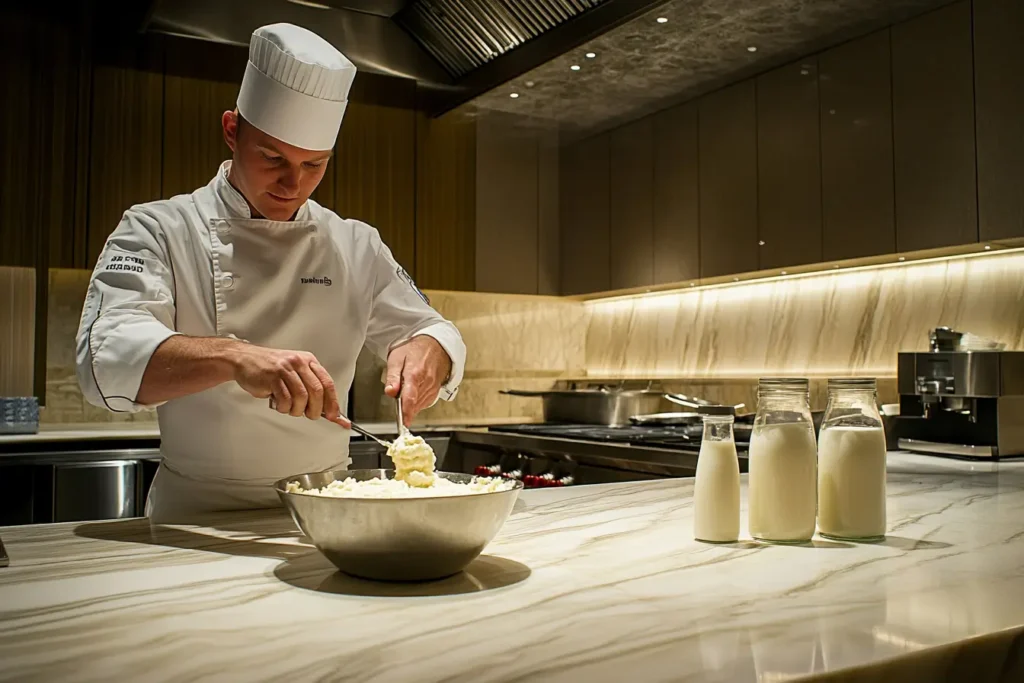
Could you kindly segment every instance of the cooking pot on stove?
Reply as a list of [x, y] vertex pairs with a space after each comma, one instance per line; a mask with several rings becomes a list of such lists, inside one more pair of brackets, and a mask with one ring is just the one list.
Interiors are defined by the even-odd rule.
[[598, 387], [590, 388], [556, 389], [539, 391], [503, 390], [502, 394], [525, 397], [540, 397], [543, 401], [544, 422], [604, 425], [614, 427], [628, 425], [632, 416], [663, 411], [671, 406], [662, 391], [651, 389], [629, 389]]

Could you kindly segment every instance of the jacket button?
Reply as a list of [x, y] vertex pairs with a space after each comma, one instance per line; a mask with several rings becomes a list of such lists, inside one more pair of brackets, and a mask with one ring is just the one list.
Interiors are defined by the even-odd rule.
[[222, 285], [225, 289], [229, 289], [233, 287], [234, 281], [234, 277], [230, 274], [224, 274], [222, 278]]

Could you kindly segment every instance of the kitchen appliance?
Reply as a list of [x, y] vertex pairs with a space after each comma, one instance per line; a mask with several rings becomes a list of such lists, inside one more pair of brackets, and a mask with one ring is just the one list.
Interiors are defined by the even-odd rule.
[[[443, 578], [459, 572], [477, 557], [495, 536], [510, 514], [523, 486], [518, 481], [508, 490], [466, 495], [399, 499], [330, 497], [287, 492], [287, 484], [296, 480], [303, 489], [321, 488], [333, 481], [350, 478], [361, 481], [394, 476], [390, 470], [371, 469], [324, 472], [291, 476], [275, 483], [275, 489], [300, 529], [332, 563], [345, 573], [367, 579], [393, 581], [423, 581]], [[473, 479], [472, 475], [437, 472], [438, 476], [459, 483], [467, 483]]]
[[1001, 458], [1024, 455], [1024, 351], [964, 350], [961, 344], [963, 334], [947, 328], [938, 328], [931, 333], [931, 349], [927, 352], [901, 352], [898, 357], [898, 387], [900, 395], [900, 412], [896, 426], [899, 448], [915, 452], [974, 458]]
[[[637, 425], [618, 427], [581, 424], [522, 424], [491, 427], [487, 430], [457, 430], [451, 438], [445, 463], [445, 470], [485, 476], [499, 476], [522, 481], [526, 488], [561, 487], [679, 477], [691, 477], [695, 475], [703, 425], [673, 425], [653, 427]], [[738, 445], [741, 471], [746, 471], [746, 443], [742, 440]], [[738, 426], [738, 439], [749, 439], [750, 428], [750, 424]]]
[[630, 418], [636, 415], [661, 412], [670, 409], [671, 405], [666, 398], [664, 392], [650, 388], [637, 389], [596, 385], [592, 386], [562, 388], [540, 391], [504, 390], [502, 394], [525, 397], [540, 397], [543, 401], [543, 414], [545, 422], [620, 426], [629, 424]]
[[[19, 442], [0, 445], [0, 526], [140, 517], [144, 515], [149, 488], [161, 460], [158, 437], [126, 440], [101, 440], [58, 442]], [[385, 447], [370, 440], [355, 438], [350, 442], [349, 453], [352, 469], [368, 469], [392, 466]], [[429, 434], [425, 439], [435, 452], [438, 468], [443, 464], [449, 441], [448, 436]]]

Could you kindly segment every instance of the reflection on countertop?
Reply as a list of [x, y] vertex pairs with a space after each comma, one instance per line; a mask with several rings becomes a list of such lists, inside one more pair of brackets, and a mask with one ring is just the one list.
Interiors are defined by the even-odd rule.
[[163, 679], [194, 679], [230, 671], [238, 679], [474, 680], [614, 681], [633, 680], [772, 681], [839, 672], [828, 680], [1022, 680], [1024, 663], [1024, 470], [1023, 463], [1000, 463], [991, 471], [977, 471], [971, 463], [890, 454], [887, 540], [862, 546], [817, 539], [807, 546], [766, 546], [747, 541], [719, 547], [692, 541], [692, 478], [525, 491], [502, 531], [468, 575], [425, 587], [377, 584], [337, 577], [282, 512], [267, 511], [212, 518], [205, 527], [151, 527], [145, 519], [0, 529], [12, 561], [0, 574], [0, 659], [12, 679], [108, 679], [143, 670]]

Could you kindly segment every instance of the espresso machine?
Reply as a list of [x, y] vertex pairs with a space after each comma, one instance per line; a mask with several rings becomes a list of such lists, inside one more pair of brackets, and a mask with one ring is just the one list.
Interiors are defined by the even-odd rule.
[[898, 357], [898, 388], [900, 395], [900, 415], [897, 428], [898, 444], [901, 449], [921, 453], [972, 458], [998, 459], [1024, 455], [1024, 351], [1006, 351], [993, 344], [965, 343], [965, 334], [946, 328], [937, 328], [932, 333], [929, 352], [899, 352]]

